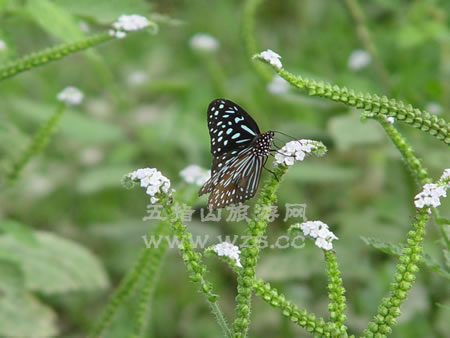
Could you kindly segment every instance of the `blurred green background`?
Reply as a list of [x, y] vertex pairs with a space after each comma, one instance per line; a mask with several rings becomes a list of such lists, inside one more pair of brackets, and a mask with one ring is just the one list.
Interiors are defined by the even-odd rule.
[[[143, 243], [141, 236], [151, 230], [155, 222], [142, 222], [148, 200], [142, 189], [126, 190], [120, 185], [123, 175], [140, 167], [157, 167], [179, 188], [183, 184], [178, 172], [191, 163], [209, 168], [211, 160], [205, 111], [210, 101], [221, 96], [233, 100], [247, 110], [264, 130], [279, 130], [294, 137], [317, 139], [326, 144], [330, 152], [322, 159], [311, 158], [291, 168], [279, 190], [280, 219], [269, 226], [270, 239], [285, 233], [290, 224], [283, 222], [285, 203], [307, 203], [306, 218], [326, 222], [339, 238], [335, 246], [348, 297], [348, 325], [352, 333], [361, 332], [373, 316], [393, 277], [396, 259], [366, 245], [360, 236], [400, 242], [406, 237], [414, 211], [412, 200], [418, 190], [394, 147], [374, 120], [361, 123], [357, 112], [324, 99], [310, 98], [293, 88], [274, 93], [256, 71], [242, 39], [243, 1], [203, 1], [85, 0], [33, 1], [0, 0], [0, 38], [8, 46], [0, 52], [0, 63], [60, 43], [105, 30], [121, 14], [142, 14], [159, 23], [159, 34], [137, 33], [0, 82], [0, 180], [43, 122], [57, 109], [56, 94], [68, 85], [80, 88], [86, 96], [82, 105], [67, 110], [47, 149], [27, 165], [13, 187], [1, 184], [0, 217], [4, 229], [19, 228], [20, 246], [6, 233], [0, 240], [0, 259], [12, 250], [20, 257], [28, 228], [52, 242], [56, 238], [72, 242], [42, 253], [42, 257], [26, 258], [33, 274], [24, 277], [15, 264], [3, 264], [0, 283], [3, 293], [25, 282], [26, 298], [13, 298], [8, 307], [0, 305], [2, 336], [20, 326], [26, 334], [27, 320], [42, 331], [66, 337], [84, 337], [102, 309], [111, 291], [134, 261]], [[345, 1], [308, 0], [300, 1], [263, 1], [254, 20], [259, 50], [271, 49], [282, 55], [283, 66], [292, 73], [398, 99], [450, 119], [450, 2], [443, 0], [360, 1], [372, 38], [389, 79], [382, 81], [372, 61], [358, 69], [348, 66], [353, 51], [364, 49]], [[220, 331], [205, 301], [190, 281], [176, 249], [166, 255], [148, 318], [148, 337], [219, 337]], [[300, 307], [327, 318], [326, 271], [321, 252], [309, 242], [303, 250], [263, 250], [256, 274], [279, 288]], [[445, 337], [450, 333], [448, 278], [422, 266], [392, 337]], [[306, 332], [286, 320], [279, 312], [254, 296], [250, 337], [307, 337]], [[435, 179], [450, 165], [447, 146], [435, 139], [408, 126], [396, 123]], [[209, 276], [220, 296], [219, 303], [231, 322], [237, 285], [232, 272], [215, 258], [208, 258]], [[201, 223], [199, 208], [207, 206], [205, 197], [194, 204], [197, 211], [187, 228], [195, 234], [243, 234], [245, 224]], [[437, 265], [449, 264], [448, 251], [443, 251], [438, 227], [430, 221], [424, 250]], [[107, 337], [122, 337], [131, 331], [134, 300], [130, 300], [115, 319]], [[209, 33], [220, 44], [216, 51], [203, 51], [192, 47], [191, 38], [198, 33]], [[450, 217], [448, 199], [441, 207], [441, 216]], [[193, 193], [199, 188], [183, 186]]]

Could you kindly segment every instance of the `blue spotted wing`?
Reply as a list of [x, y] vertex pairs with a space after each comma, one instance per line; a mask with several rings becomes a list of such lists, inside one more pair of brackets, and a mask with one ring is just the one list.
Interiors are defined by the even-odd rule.
[[228, 151], [247, 147], [260, 132], [256, 122], [241, 107], [229, 100], [223, 99], [216, 99], [209, 104], [208, 109], [208, 127], [210, 136], [211, 152], [213, 156], [217, 156]]

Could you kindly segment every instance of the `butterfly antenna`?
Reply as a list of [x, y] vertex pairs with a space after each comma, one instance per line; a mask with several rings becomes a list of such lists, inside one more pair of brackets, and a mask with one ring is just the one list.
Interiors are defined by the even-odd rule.
[[297, 139], [289, 135], [282, 132], [273, 130], [273, 132], [281, 134], [290, 138], [293, 140], [297, 140]]
[[[290, 138], [295, 141], [300, 143], [299, 140], [289, 135], [282, 132], [277, 131], [273, 131], [273, 132], [281, 134]], [[279, 147], [278, 149], [280, 149]]]

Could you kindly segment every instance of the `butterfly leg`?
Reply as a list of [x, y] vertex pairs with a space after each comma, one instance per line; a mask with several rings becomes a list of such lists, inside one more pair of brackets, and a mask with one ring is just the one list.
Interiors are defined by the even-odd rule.
[[274, 176], [279, 183], [279, 180], [275, 173], [269, 169], [268, 170], [265, 166], [264, 169], [269, 172], [273, 175], [274, 175]]

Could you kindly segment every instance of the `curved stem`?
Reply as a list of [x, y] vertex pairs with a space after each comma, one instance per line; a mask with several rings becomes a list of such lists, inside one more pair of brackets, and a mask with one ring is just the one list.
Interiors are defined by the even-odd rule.
[[[256, 38], [255, 27], [255, 20], [256, 12], [258, 8], [262, 2], [262, 0], [246, 0], [244, 6], [243, 10], [242, 29], [242, 36], [246, 50], [249, 56], [251, 56], [256, 53], [257, 53], [258, 49]], [[273, 77], [269, 71], [264, 67], [262, 65], [253, 63], [253, 66], [258, 74], [266, 81], [270, 81]]]
[[12, 168], [8, 176], [9, 183], [11, 184], [15, 181], [22, 170], [30, 160], [34, 156], [35, 156], [44, 150], [50, 140], [50, 138], [56, 129], [64, 111], [67, 106], [63, 103], [59, 103], [59, 104], [55, 112], [40, 128], [33, 137], [28, 147], [23, 151], [18, 159], [13, 163]]
[[235, 309], [236, 317], [233, 323], [233, 337], [246, 337], [250, 320], [250, 315], [252, 288], [252, 282], [255, 277], [255, 268], [259, 255], [259, 246], [261, 237], [264, 236], [267, 225], [267, 220], [270, 215], [271, 205], [276, 202], [276, 197], [275, 193], [282, 177], [287, 170], [286, 166], [278, 166], [274, 171], [275, 174], [267, 180], [261, 192], [260, 197], [256, 203], [258, 207], [259, 212], [253, 214], [248, 224], [247, 232], [250, 237], [245, 248], [241, 249], [241, 263], [243, 268], [239, 270], [238, 277], [238, 294], [236, 298], [237, 304]]
[[[281, 68], [272, 65], [272, 68], [283, 78], [293, 86], [299, 89], [306, 90], [309, 96], [317, 96], [326, 98], [333, 101], [340, 102], [348, 106], [372, 113], [376, 116], [382, 115], [393, 117], [397, 120], [408, 124], [427, 133], [450, 146], [450, 124], [443, 119], [431, 114], [426, 111], [422, 111], [409, 105], [405, 105], [402, 101], [398, 101], [394, 99], [388, 99], [386, 96], [380, 97], [376, 95], [357, 93], [353, 90], [328, 83], [320, 82], [299, 76], [294, 75]], [[265, 60], [259, 55], [255, 55], [254, 58], [269, 64], [269, 62]]]
[[397, 323], [396, 318], [401, 315], [400, 306], [407, 297], [407, 293], [410, 289], [416, 277], [415, 276], [419, 270], [418, 265], [422, 257], [421, 255], [423, 250], [422, 245], [423, 237], [425, 233], [425, 225], [429, 218], [426, 207], [418, 212], [413, 226], [413, 230], [410, 230], [406, 241], [407, 245], [403, 250], [403, 254], [399, 257], [400, 262], [397, 266], [394, 277], [394, 281], [391, 285], [391, 292], [390, 296], [383, 298], [381, 304], [378, 308], [378, 312], [374, 317], [373, 321], [368, 324], [368, 328], [364, 332], [364, 337], [371, 337], [390, 334], [393, 326]]
[[101, 33], [76, 42], [66, 43], [25, 56], [7, 65], [0, 68], [0, 81], [10, 78], [28, 70], [35, 68], [60, 59], [71, 54], [75, 53], [100, 44], [110, 40], [115, 39], [106, 33]]

